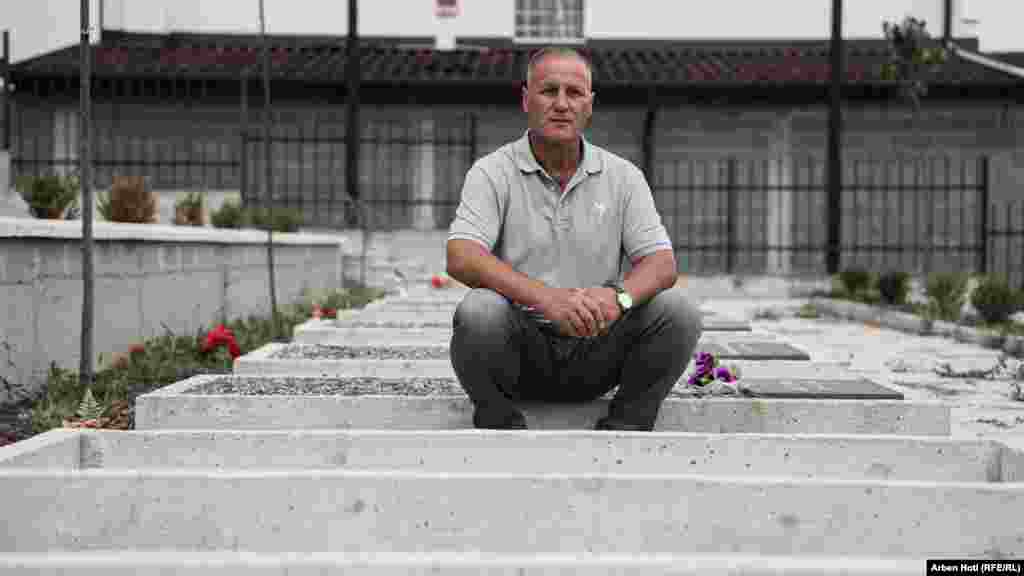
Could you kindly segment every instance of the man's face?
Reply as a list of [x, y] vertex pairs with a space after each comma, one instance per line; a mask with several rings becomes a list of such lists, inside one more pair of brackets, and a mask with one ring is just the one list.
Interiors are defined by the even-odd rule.
[[531, 131], [545, 140], [553, 142], [573, 143], [587, 126], [592, 114], [593, 95], [591, 91], [591, 82], [585, 63], [578, 58], [570, 56], [549, 55], [538, 61], [527, 86], [523, 88], [522, 109], [528, 114], [528, 126]]

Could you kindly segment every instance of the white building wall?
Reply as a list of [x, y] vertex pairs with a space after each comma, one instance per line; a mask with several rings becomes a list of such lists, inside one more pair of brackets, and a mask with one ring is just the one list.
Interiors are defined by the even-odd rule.
[[[830, 33], [830, 0], [787, 0], [778, 3], [759, 0], [719, 0], [699, 3], [699, 9], [686, 9], [695, 2], [656, 0], [587, 0], [585, 29], [589, 38], [648, 38], [735, 39], [826, 38]], [[105, 28], [158, 32], [178, 30], [248, 33], [259, 31], [259, 0], [92, 0], [92, 20], [98, 23], [101, 1]], [[0, 0], [0, 29], [11, 29], [13, 57], [16, 62], [46, 52], [77, 43], [79, 35], [79, 2], [75, 0]], [[1024, 3], [1001, 0], [954, 0], [957, 12], [954, 23], [957, 36], [978, 36], [982, 50], [1024, 50], [1024, 39], [1013, 26], [1024, 17]], [[345, 35], [348, 29], [347, 0], [264, 0], [268, 29], [271, 33], [307, 35]], [[942, 0], [845, 0], [844, 36], [852, 38], [882, 38], [882, 20], [898, 20], [909, 14], [925, 19], [934, 35], [942, 34]], [[369, 36], [433, 36], [437, 28], [433, 0], [360, 0], [360, 33]], [[451, 23], [456, 36], [513, 37], [515, 0], [461, 0], [461, 15]], [[961, 25], [959, 21], [964, 14], [981, 20], [976, 27]], [[3, 9], [17, 2], [18, 10]]]

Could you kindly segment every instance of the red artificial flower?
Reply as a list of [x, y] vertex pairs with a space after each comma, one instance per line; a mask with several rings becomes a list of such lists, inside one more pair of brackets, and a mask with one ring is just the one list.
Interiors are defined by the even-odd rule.
[[337, 313], [336, 309], [332, 308], [326, 308], [322, 310], [322, 312], [323, 316], [327, 318], [332, 318], [330, 319], [336, 318]]
[[241, 351], [231, 330], [221, 324], [208, 334], [203, 344], [201, 349], [204, 353], [209, 352], [219, 346], [223, 345], [227, 345], [230, 353], [234, 359], [241, 355]]
[[145, 347], [141, 344], [133, 344], [129, 349], [129, 354], [140, 354], [145, 352]]

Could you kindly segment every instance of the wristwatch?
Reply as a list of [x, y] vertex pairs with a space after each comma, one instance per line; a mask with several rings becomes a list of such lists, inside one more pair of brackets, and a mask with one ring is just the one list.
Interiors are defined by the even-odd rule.
[[605, 287], [609, 287], [614, 289], [616, 293], [616, 299], [621, 312], [625, 312], [632, 308], [634, 303], [632, 298], [626, 290], [621, 282], [609, 282], [604, 284]]

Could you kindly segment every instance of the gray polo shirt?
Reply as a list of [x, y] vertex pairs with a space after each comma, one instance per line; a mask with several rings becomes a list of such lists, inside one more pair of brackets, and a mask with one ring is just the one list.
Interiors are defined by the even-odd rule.
[[459, 203], [447, 239], [466, 239], [478, 242], [514, 269], [549, 286], [564, 288], [599, 286], [607, 281], [620, 280], [633, 261], [659, 250], [672, 249], [672, 244], [655, 206], [651, 191], [641, 171], [631, 162], [588, 142], [581, 136], [583, 156], [578, 168], [563, 193], [556, 179], [546, 173], [535, 157], [529, 143], [527, 129], [522, 137], [477, 160], [467, 172]]

